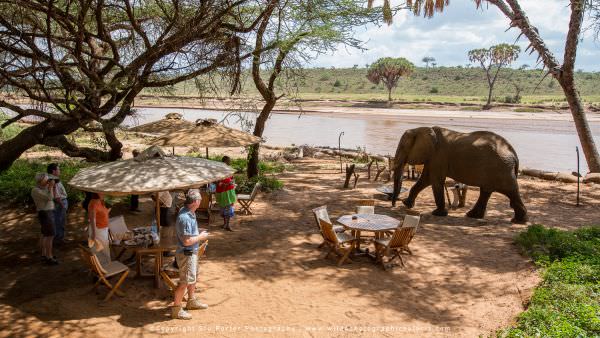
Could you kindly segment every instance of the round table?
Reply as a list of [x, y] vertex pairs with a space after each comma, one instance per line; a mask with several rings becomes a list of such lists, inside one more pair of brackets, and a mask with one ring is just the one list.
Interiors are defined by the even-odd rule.
[[351, 215], [344, 215], [337, 219], [337, 222], [341, 224], [346, 228], [352, 231], [353, 235], [358, 239], [355, 249], [360, 251], [360, 237], [362, 231], [371, 231], [375, 233], [375, 238], [380, 238], [381, 233], [388, 231], [392, 231], [396, 229], [400, 223], [400, 221], [387, 215], [377, 214], [353, 214]]
[[[391, 199], [393, 192], [393, 186], [389, 185], [385, 185], [387, 186], [381, 186], [375, 189], [378, 191], [386, 195], [387, 195], [388, 199]], [[403, 186], [400, 190], [399, 194], [403, 193], [408, 191], [408, 189], [404, 187]]]

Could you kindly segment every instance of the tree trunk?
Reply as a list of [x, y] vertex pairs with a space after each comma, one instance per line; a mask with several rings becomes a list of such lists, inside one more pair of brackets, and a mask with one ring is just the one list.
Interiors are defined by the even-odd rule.
[[391, 103], [392, 99], [391, 92], [392, 92], [392, 88], [390, 87], [388, 87], [388, 103]]
[[487, 102], [486, 106], [488, 109], [491, 108], [491, 103], [493, 88], [493, 84], [489, 84], [489, 88]]
[[574, 81], [559, 81], [562, 87], [569, 105], [577, 132], [587, 163], [590, 172], [599, 173], [600, 171], [600, 157], [588, 122], [586, 116], [579, 94], [575, 88]]
[[25, 129], [13, 138], [6, 141], [0, 144], [0, 173], [10, 167], [14, 161], [18, 159], [24, 152], [38, 144], [43, 144], [48, 138], [64, 134], [69, 134], [78, 129], [78, 125], [70, 121], [61, 123], [54, 121], [46, 120]]
[[[276, 103], [276, 100], [273, 96], [273, 99], [266, 102], [257, 118], [253, 134], [258, 137], [262, 137], [265, 127], [267, 121], [270, 114]], [[247, 174], [248, 178], [258, 176], [259, 172], [258, 163], [259, 165], [259, 160], [260, 142], [251, 146], [248, 156]]]

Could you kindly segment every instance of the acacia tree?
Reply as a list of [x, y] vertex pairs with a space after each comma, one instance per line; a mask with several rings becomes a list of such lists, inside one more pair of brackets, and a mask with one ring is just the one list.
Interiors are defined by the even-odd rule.
[[410, 75], [414, 71], [415, 67], [411, 62], [404, 58], [393, 58], [388, 57], [384, 58], [381, 58], [370, 66], [367, 72], [367, 79], [374, 84], [378, 86], [381, 81], [385, 85], [388, 91], [388, 101], [392, 100], [391, 94], [392, 90], [396, 87], [401, 77]]
[[422, 62], [426, 64], [426, 68], [429, 68], [429, 64], [436, 61], [437, 60], [433, 57], [429, 56], [426, 56], [422, 58]]
[[518, 58], [520, 51], [520, 47], [515, 45], [511, 45], [505, 43], [501, 44], [495, 45], [487, 49], [484, 48], [469, 50], [468, 55], [470, 61], [479, 63], [481, 67], [485, 72], [488, 86], [488, 99], [485, 107], [490, 108], [491, 106], [492, 92], [499, 73], [502, 67], [509, 65]]
[[[342, 45], [360, 48], [360, 41], [353, 38], [352, 28], [370, 22], [375, 22], [378, 16], [376, 12], [363, 8], [361, 0], [287, 0], [278, 2], [267, 8], [266, 13], [257, 29], [252, 60], [252, 76], [253, 82], [264, 101], [262, 108], [256, 119], [253, 134], [262, 137], [269, 117], [278, 100], [285, 95], [293, 94], [294, 89], [287, 86], [277, 86], [278, 81], [295, 82], [301, 75], [302, 64], [311, 60], [318, 54], [333, 50]], [[247, 176], [253, 177], [258, 175], [260, 144], [250, 146], [248, 157]], [[273, 49], [265, 50], [264, 45], [274, 45]]]
[[[581, 144], [590, 172], [600, 172], [600, 155], [597, 150], [579, 93], [577, 89], [574, 77], [574, 70], [577, 53], [577, 49], [583, 27], [583, 20], [586, 13], [592, 18], [596, 34], [600, 33], [600, 3], [596, 0], [569, 0], [570, 18], [564, 48], [562, 63], [549, 49], [540, 35], [538, 30], [530, 21], [518, 0], [473, 0], [477, 8], [481, 8], [485, 5], [494, 5], [510, 22], [509, 28], [517, 28], [520, 32], [519, 37], [525, 36], [530, 43], [525, 51], [537, 52], [540, 60], [549, 74], [557, 80], [562, 88], [570, 108]], [[406, 6], [412, 10], [415, 15], [433, 16], [435, 12], [442, 12], [445, 6], [449, 5], [449, 0], [406, 0]], [[367, 0], [370, 8], [374, 0]]]
[[[245, 36], [251, 33], [262, 17], [265, 5], [273, 1], [248, 0], [192, 1], [166, 0], [70, 0], [52, 1], [30, 0], [0, 0], [0, 90], [11, 95], [0, 97], [0, 107], [11, 110], [14, 116], [2, 124], [3, 128], [28, 116], [36, 116], [43, 121], [25, 129], [15, 137], [0, 144], [0, 170], [5, 170], [26, 150], [38, 144], [57, 147], [70, 156], [81, 156], [91, 160], [113, 160], [120, 157], [122, 145], [115, 135], [115, 128], [130, 114], [134, 98], [145, 88], [162, 88], [218, 70], [230, 79], [231, 89], [237, 89], [241, 60], [251, 54], [243, 54]], [[106, 152], [91, 148], [79, 147], [65, 137], [80, 128], [85, 130], [103, 132], [110, 149]], [[31, 101], [27, 106], [15, 104], [11, 97], [26, 97]], [[100, 128], [89, 128], [90, 122], [99, 122]]]

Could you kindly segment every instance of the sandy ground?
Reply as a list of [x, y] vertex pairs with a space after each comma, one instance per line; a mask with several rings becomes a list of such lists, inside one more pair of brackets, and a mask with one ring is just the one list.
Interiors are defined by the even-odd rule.
[[[383, 183], [361, 179], [356, 190], [342, 190], [343, 176], [337, 172], [335, 161], [304, 159], [295, 162], [295, 168], [281, 176], [286, 185], [284, 190], [268, 194], [260, 193], [252, 216], [236, 215], [233, 234], [219, 229], [219, 219], [210, 226], [211, 234], [207, 255], [200, 263], [199, 296], [211, 306], [208, 310], [194, 311], [192, 321], [171, 320], [169, 316], [170, 294], [166, 289], [154, 289], [150, 279], [129, 278], [124, 285], [125, 297], [102, 302], [105, 290], [95, 293], [91, 289], [91, 280], [79, 258], [76, 243], [84, 239], [82, 210], [75, 205], [69, 214], [68, 237], [70, 243], [56, 251], [62, 265], [55, 267], [42, 266], [35, 248], [39, 229], [32, 212], [0, 204], [0, 336], [77, 336], [94, 337], [153, 336], [165, 333], [174, 336], [195, 336], [210, 333], [225, 337], [244, 336], [299, 336], [304, 337], [343, 336], [460, 336], [471, 337], [488, 334], [511, 323], [526, 306], [532, 289], [540, 280], [529, 259], [520, 255], [512, 240], [525, 225], [511, 225], [512, 212], [505, 197], [493, 194], [485, 221], [464, 218], [465, 210], [453, 210], [448, 217], [434, 217], [430, 213], [434, 206], [430, 188], [421, 194], [413, 211], [422, 215], [420, 228], [411, 245], [414, 255], [406, 257], [406, 267], [384, 271], [366, 258], [358, 258], [352, 263], [337, 268], [334, 258], [324, 259], [325, 252], [317, 248], [320, 237], [310, 208], [326, 204], [333, 219], [352, 212], [357, 199], [375, 197], [377, 201], [376, 212], [400, 218], [407, 212], [403, 206], [394, 208], [374, 189]], [[583, 207], [574, 207], [576, 185], [525, 179], [520, 179], [523, 198], [529, 210], [531, 222], [569, 229], [600, 221], [600, 190], [598, 185], [583, 186]], [[130, 214], [125, 206], [116, 205], [112, 215], [124, 214], [130, 227], [148, 223], [152, 210], [149, 199], [142, 199], [143, 214]], [[469, 191], [467, 207], [473, 205], [477, 197], [477, 191]]]

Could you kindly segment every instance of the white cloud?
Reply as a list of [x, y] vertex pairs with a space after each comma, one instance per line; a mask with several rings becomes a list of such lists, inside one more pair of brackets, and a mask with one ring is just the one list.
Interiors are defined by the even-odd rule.
[[[486, 6], [482, 9], [476, 10], [473, 1], [453, 1], [444, 13], [438, 14], [432, 19], [417, 17], [406, 11], [396, 14], [393, 25], [377, 27], [373, 25], [355, 30], [356, 37], [365, 42], [366, 51], [348, 50], [341, 46], [337, 51], [330, 55], [322, 55], [315, 60], [313, 66], [323, 66], [350, 67], [356, 64], [363, 66], [385, 56], [403, 56], [417, 64], [421, 64], [420, 60], [425, 56], [432, 56], [436, 58], [439, 65], [463, 65], [469, 62], [466, 55], [468, 50], [505, 42], [510, 43], [514, 42], [519, 32], [515, 29], [506, 31], [509, 21], [494, 5]], [[562, 59], [565, 37], [567, 32], [570, 13], [567, 0], [520, 0], [521, 4], [533, 25], [537, 27], [543, 39], [559, 60]], [[589, 70], [600, 70], [597, 60], [600, 56], [600, 48], [591, 31], [586, 31], [579, 48], [577, 67]], [[523, 53], [516, 64], [527, 63], [534, 66], [538, 54], [531, 55]], [[528, 42], [523, 36], [518, 43], [524, 51]]]

